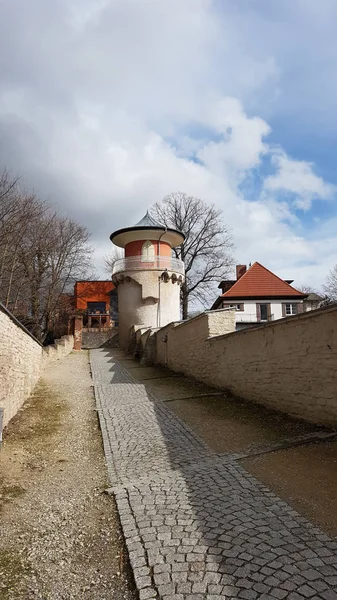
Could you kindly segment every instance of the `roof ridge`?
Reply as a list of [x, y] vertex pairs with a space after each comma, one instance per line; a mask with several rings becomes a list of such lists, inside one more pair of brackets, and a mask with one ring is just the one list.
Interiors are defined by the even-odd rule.
[[[269, 269], [257, 261], [255, 261], [243, 275], [239, 277], [232, 287], [221, 295], [223, 297], [235, 297], [235, 292], [237, 289], [240, 296], [240, 288], [245, 287], [245, 283], [243, 280], [247, 279], [247, 289], [253, 287], [253, 290], [247, 292], [247, 296], [253, 297], [257, 297], [260, 295], [256, 290], [259, 284], [254, 279], [254, 275], [258, 277], [256, 274], [260, 269], [271, 278], [271, 282], [264, 282], [262, 281], [262, 288], [268, 289], [273, 287], [273, 279], [274, 281], [274, 287], [278, 288], [276, 282], [282, 285], [277, 295], [275, 291], [268, 293], [271, 297], [276, 295], [278, 296], [282, 296], [282, 287], [284, 291], [284, 296], [293, 295], [306, 296], [304, 294], [278, 276]], [[250, 274], [251, 278], [247, 278]], [[243, 290], [241, 289], [241, 296]]]
[[254, 266], [254, 264], [257, 264], [278, 279], [283, 283], [290, 287], [293, 291], [294, 290], [299, 293], [302, 294], [302, 292], [296, 288], [274, 273], [269, 269], [257, 261], [251, 266]]

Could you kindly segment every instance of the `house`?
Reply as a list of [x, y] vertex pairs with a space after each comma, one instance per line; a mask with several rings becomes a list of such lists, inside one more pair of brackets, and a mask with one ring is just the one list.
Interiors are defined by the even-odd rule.
[[323, 302], [324, 298], [314, 292], [310, 292], [307, 296], [304, 301], [304, 312], [306, 312], [320, 308], [322, 302]]
[[84, 324], [88, 324], [89, 327], [101, 326], [106, 327], [111, 327], [111, 320], [116, 321], [118, 317], [117, 300], [116, 288], [111, 280], [97, 280], [95, 281], [76, 281], [74, 288], [74, 298], [75, 310], [83, 312], [84, 316]]
[[300, 292], [290, 285], [294, 280], [283, 280], [256, 261], [247, 271], [246, 265], [236, 265], [236, 280], [221, 281], [219, 287], [223, 292], [212, 305], [211, 310], [222, 308], [235, 309], [236, 313], [236, 329], [239, 330], [301, 313], [304, 311], [304, 304], [307, 294]]

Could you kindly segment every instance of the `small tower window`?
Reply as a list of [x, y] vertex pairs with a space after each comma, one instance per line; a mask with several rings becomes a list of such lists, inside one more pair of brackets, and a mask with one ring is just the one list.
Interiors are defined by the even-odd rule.
[[142, 247], [142, 261], [149, 262], [154, 262], [155, 253], [155, 249], [154, 246], [151, 241], [147, 240], [148, 241], [145, 241]]

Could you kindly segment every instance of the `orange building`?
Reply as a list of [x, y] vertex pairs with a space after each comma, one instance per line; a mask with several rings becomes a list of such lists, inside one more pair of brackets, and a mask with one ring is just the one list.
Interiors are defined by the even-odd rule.
[[88, 327], [97, 325], [110, 326], [110, 315], [116, 321], [116, 301], [117, 295], [114, 293], [115, 287], [111, 280], [97, 281], [80, 281], [76, 282], [74, 288], [75, 310], [80, 310], [85, 312], [88, 318]]

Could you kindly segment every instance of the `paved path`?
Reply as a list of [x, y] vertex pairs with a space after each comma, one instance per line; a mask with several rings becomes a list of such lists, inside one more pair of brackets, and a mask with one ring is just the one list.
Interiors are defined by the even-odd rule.
[[110, 478], [118, 505], [122, 525], [140, 599], [161, 598], [165, 600], [214, 600], [240, 598], [249, 600], [304, 599], [337, 600], [337, 543], [311, 524], [248, 473], [230, 456], [215, 454], [160, 401], [146, 392], [144, 386], [133, 379], [113, 356], [113, 350], [101, 349], [91, 351], [92, 372]]

